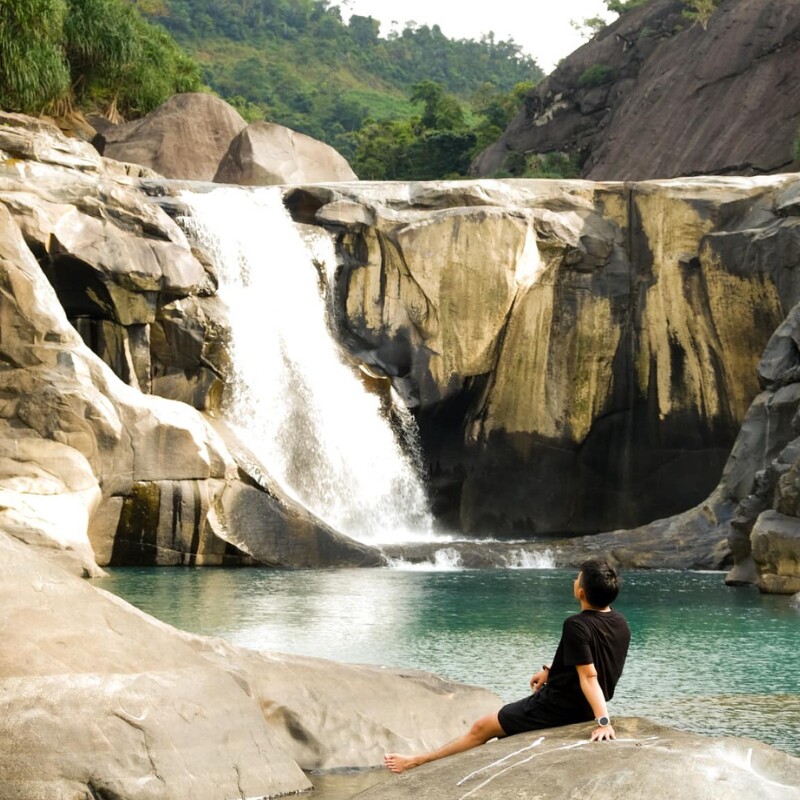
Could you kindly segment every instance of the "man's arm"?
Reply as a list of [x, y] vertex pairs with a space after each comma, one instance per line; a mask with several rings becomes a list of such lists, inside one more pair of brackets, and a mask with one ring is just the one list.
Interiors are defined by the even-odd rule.
[[[602, 690], [597, 679], [597, 674], [594, 663], [576, 666], [582, 691], [590, 705], [596, 719], [608, 715], [606, 703]], [[611, 723], [605, 726], [599, 726], [592, 731], [591, 740], [597, 741], [614, 739], [616, 735]]]

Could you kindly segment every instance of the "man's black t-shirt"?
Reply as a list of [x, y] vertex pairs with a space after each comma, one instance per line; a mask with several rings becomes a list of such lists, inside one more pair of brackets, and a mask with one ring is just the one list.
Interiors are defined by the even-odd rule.
[[613, 609], [607, 612], [585, 610], [566, 619], [563, 624], [562, 636], [549, 671], [547, 682], [540, 692], [549, 704], [566, 712], [570, 718], [578, 716], [588, 720], [593, 718], [593, 712], [581, 689], [576, 666], [593, 663], [597, 672], [598, 681], [607, 702], [613, 697], [615, 688], [623, 669], [630, 641], [630, 629], [623, 615]]
[[551, 665], [546, 684], [536, 693], [501, 708], [497, 718], [506, 734], [593, 720], [594, 714], [581, 689], [576, 666], [593, 663], [597, 672], [599, 684], [607, 701], [611, 699], [623, 669], [630, 641], [630, 629], [623, 615], [613, 609], [607, 612], [587, 610], [566, 619], [563, 624], [562, 637]]

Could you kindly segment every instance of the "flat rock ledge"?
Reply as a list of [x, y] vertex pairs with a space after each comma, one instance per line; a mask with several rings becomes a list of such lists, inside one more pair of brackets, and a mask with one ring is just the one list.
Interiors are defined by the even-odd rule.
[[741, 738], [714, 738], [672, 730], [641, 718], [618, 718], [615, 723], [618, 739], [612, 742], [593, 743], [588, 740], [588, 725], [582, 724], [528, 733], [497, 740], [475, 750], [412, 770], [358, 795], [358, 800], [517, 800], [562, 800], [569, 797], [584, 800], [641, 800], [645, 798], [680, 798], [684, 800], [739, 800], [747, 796], [763, 800], [786, 800], [800, 798], [800, 760], [753, 740]]
[[458, 735], [472, 720], [497, 708], [500, 700], [491, 692], [416, 671], [339, 664], [325, 660], [252, 651], [216, 639], [188, 634], [146, 615], [124, 601], [67, 572], [46, 556], [48, 550], [24, 544], [0, 530], [0, 604], [4, 647], [0, 648], [0, 800], [252, 800], [301, 792], [312, 788], [304, 771], [378, 766], [385, 751], [429, 749]]

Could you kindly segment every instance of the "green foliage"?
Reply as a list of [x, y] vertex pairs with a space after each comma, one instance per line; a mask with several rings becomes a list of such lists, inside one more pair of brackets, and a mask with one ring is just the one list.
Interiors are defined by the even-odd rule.
[[583, 38], [590, 39], [592, 38], [609, 24], [605, 19], [599, 16], [595, 16], [578, 20], [570, 20], [571, 27], [577, 31]]
[[62, 49], [64, 20], [67, 13], [67, 0], [0, 0], [0, 108], [19, 112], [40, 113], [52, 102], [67, 95], [70, 83], [68, 67]]
[[82, 108], [98, 108], [131, 116], [147, 113], [176, 92], [194, 90], [201, 88], [198, 65], [184, 54], [164, 29], [145, 21], [134, 7], [122, 0], [0, 0], [0, 104], [4, 108], [35, 113], [47, 110], [66, 110], [75, 103]]
[[[505, 93], [521, 81], [535, 82], [544, 75], [532, 58], [525, 56], [513, 41], [501, 41], [488, 34], [479, 41], [448, 39], [437, 25], [427, 26], [409, 22], [402, 31], [393, 31], [386, 37], [380, 37], [378, 20], [354, 14], [346, 25], [337, 6], [329, 6], [327, 0], [160, 0], [166, 8], [151, 16], [174, 34], [181, 44], [204, 63], [204, 80], [225, 99], [238, 96], [260, 108], [269, 119], [346, 149], [355, 147], [352, 134], [368, 121], [398, 118], [412, 113], [407, 88], [425, 81], [442, 86], [443, 93], [463, 103], [486, 81]], [[457, 108], [448, 100], [433, 127], [456, 129], [459, 124]], [[454, 116], [445, 124], [446, 112]]]
[[501, 171], [496, 173], [494, 177], [505, 177], [563, 179], [576, 178], [580, 176], [580, 166], [579, 159], [573, 155], [560, 152], [538, 153], [523, 153], [516, 151], [508, 154]]
[[717, 7], [719, 0], [682, 0], [687, 7], [683, 12], [683, 16], [695, 22], [699, 22], [705, 31], [707, 27], [708, 21], [713, 14]]
[[431, 81], [421, 81], [412, 87], [411, 100], [422, 107], [422, 115], [413, 115], [404, 119], [380, 120], [369, 119], [362, 128], [351, 135], [348, 143], [352, 148], [351, 164], [360, 178], [374, 180], [422, 180], [463, 177], [467, 175], [471, 161], [479, 151], [497, 139], [520, 106], [533, 83], [521, 82], [509, 92], [500, 92], [490, 84], [483, 84], [473, 97], [472, 115], [468, 115], [457, 99], [445, 92], [442, 86]]
[[578, 79], [578, 83], [581, 87], [590, 88], [596, 87], [613, 81], [616, 75], [616, 71], [612, 66], [603, 64], [595, 64], [590, 67], [581, 74]]
[[604, 0], [604, 3], [609, 11], [621, 15], [647, 3], [650, 0]]
[[449, 131], [464, 127], [465, 121], [464, 111], [457, 99], [451, 95], [446, 94], [441, 85], [429, 80], [425, 80], [413, 85], [410, 97], [412, 103], [423, 102], [424, 108], [421, 119], [422, 125], [427, 128]]

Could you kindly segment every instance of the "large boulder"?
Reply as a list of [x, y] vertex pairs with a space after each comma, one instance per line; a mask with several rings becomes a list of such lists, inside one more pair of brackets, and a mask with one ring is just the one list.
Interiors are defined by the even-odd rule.
[[274, 123], [256, 122], [250, 124], [235, 137], [220, 162], [214, 178], [214, 182], [254, 186], [345, 181], [355, 181], [357, 177], [344, 157], [330, 146], [311, 137]]
[[168, 178], [204, 181], [211, 181], [233, 138], [245, 128], [247, 123], [229, 104], [209, 93], [186, 93], [175, 95], [145, 117], [107, 130], [101, 136], [100, 152], [108, 158], [143, 165]]
[[771, 510], [761, 513], [755, 523], [751, 536], [753, 558], [759, 568], [758, 586], [765, 592], [785, 594], [794, 594], [800, 591], [800, 518], [796, 516], [787, 516]]
[[208, 799], [277, 796], [311, 788], [301, 769], [374, 766], [386, 749], [423, 748], [456, 735], [471, 718], [488, 712], [500, 702], [492, 693], [420, 674], [370, 667], [345, 666], [317, 659], [257, 653], [219, 641], [183, 634], [45, 561], [39, 549], [18, 543], [0, 530], [0, 606], [3, 610], [5, 643], [0, 658], [0, 800], [39, 800], [58, 797], [110, 797], [126, 800]]
[[0, 534], [0, 597], [8, 645], [0, 658], [0, 711], [0, 799], [5, 800], [38, 800], [56, 797], [113, 797], [127, 800], [238, 797], [280, 794], [308, 789], [309, 783], [240, 681], [198, 656], [181, 638], [46, 562], [35, 551]]
[[493, 800], [512, 798], [614, 798], [618, 800], [639, 800], [646, 797], [672, 797], [684, 800], [738, 800], [745, 795], [770, 800], [790, 800], [800, 794], [800, 760], [749, 739], [729, 738], [719, 739], [678, 732], [640, 718], [614, 720], [619, 739], [611, 742], [591, 743], [586, 725], [575, 725], [518, 735], [497, 740], [463, 754], [428, 764], [389, 780], [359, 795], [360, 800], [464, 800], [469, 797]]
[[800, 50], [800, 0], [720, 1], [705, 26], [686, 18], [687, 3], [678, 0], [653, 0], [627, 12], [569, 56], [527, 96], [524, 105], [498, 141], [481, 153], [472, 165], [476, 176], [490, 176], [500, 170], [518, 170], [528, 156], [563, 152], [580, 165], [580, 175], [593, 180], [647, 180], [689, 175], [788, 173], [799, 166], [792, 156], [800, 107], [800, 85], [793, 79]]

